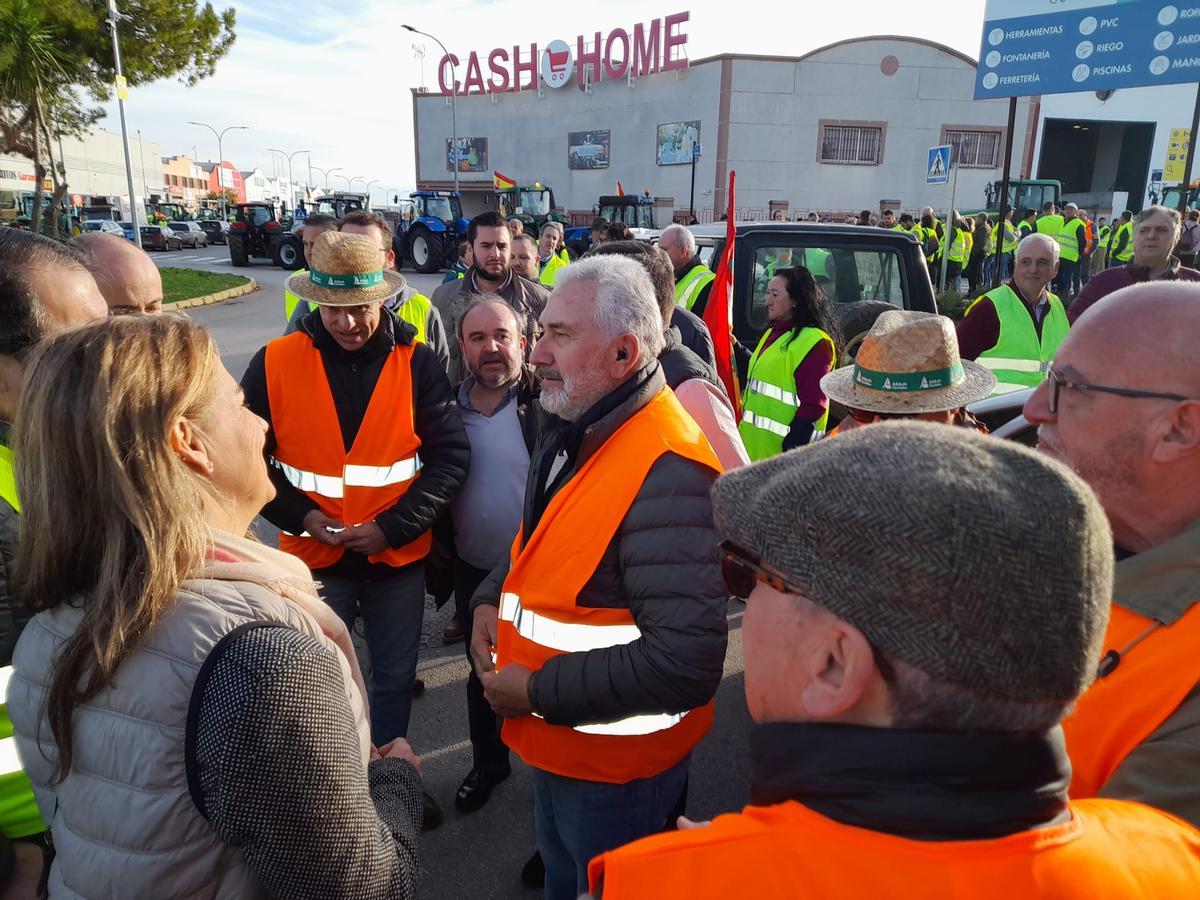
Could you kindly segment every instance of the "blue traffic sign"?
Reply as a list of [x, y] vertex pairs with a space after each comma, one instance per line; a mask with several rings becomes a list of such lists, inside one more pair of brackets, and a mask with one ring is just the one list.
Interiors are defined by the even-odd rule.
[[1128, 88], [1200, 81], [1200, 5], [1192, 0], [1074, 0], [1066, 11], [1061, 0], [987, 0], [974, 99], [983, 99]]
[[701, 144], [697, 141], [693, 146], [692, 156], [693, 160], [697, 160], [701, 158]]
[[952, 145], [942, 145], [930, 148], [928, 153], [927, 174], [927, 185], [943, 185], [948, 184], [952, 154]]

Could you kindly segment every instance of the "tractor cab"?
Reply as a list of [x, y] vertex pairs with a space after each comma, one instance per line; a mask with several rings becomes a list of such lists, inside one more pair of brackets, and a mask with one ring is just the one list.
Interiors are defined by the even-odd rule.
[[638, 196], [623, 195], [619, 196], [601, 196], [595, 213], [609, 222], [621, 222], [633, 230], [644, 229], [649, 230], [657, 228], [654, 221], [654, 200], [646, 195]]
[[356, 210], [365, 209], [367, 197], [364, 193], [338, 191], [318, 198], [313, 203], [313, 211], [333, 216], [340, 219], [350, 212]]
[[[1018, 219], [1024, 210], [1032, 209], [1040, 213], [1045, 203], [1052, 202], [1057, 206], [1061, 206], [1062, 185], [1060, 181], [1045, 179], [1027, 180], [1011, 179], [1008, 186], [1008, 207], [1014, 211], [1014, 220]], [[987, 185], [985, 189], [986, 199], [986, 209], [994, 220], [999, 215], [1002, 181], [996, 181]]]
[[237, 204], [234, 208], [234, 217], [229, 229], [228, 240], [231, 262], [234, 266], [247, 266], [253, 258], [269, 260], [275, 265], [288, 270], [299, 269], [304, 263], [302, 240], [291, 232], [286, 221], [282, 220], [273, 203], [267, 202], [246, 202]]
[[400, 220], [397, 227], [397, 266], [408, 260], [417, 271], [423, 274], [433, 273], [453, 262], [458, 239], [466, 234], [468, 221], [462, 216], [461, 197], [454, 192], [431, 191], [413, 191], [407, 199], [396, 199], [400, 211]]
[[566, 223], [566, 217], [555, 211], [555, 201], [552, 189], [539, 182], [532, 184], [497, 191], [497, 211], [506, 219], [516, 217], [524, 224], [526, 232], [536, 237], [547, 220], [551, 220]]

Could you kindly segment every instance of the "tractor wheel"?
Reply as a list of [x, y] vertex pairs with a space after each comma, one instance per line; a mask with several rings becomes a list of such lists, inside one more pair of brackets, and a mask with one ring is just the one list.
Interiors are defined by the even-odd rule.
[[420, 274], [431, 274], [440, 270], [443, 256], [440, 238], [426, 229], [422, 228], [413, 233], [411, 244], [411, 250], [414, 267]]
[[303, 251], [299, 243], [292, 238], [288, 237], [280, 241], [276, 246], [273, 260], [275, 265], [289, 271], [293, 271], [300, 268], [303, 263]]
[[243, 238], [230, 236], [228, 240], [228, 245], [230, 253], [231, 264], [236, 267], [244, 267], [250, 264]]

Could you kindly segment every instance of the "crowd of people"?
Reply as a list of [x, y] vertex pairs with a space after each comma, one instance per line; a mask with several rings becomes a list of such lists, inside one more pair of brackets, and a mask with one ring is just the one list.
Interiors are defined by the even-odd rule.
[[[702, 318], [715, 286], [687, 227], [667, 228], [656, 247], [609, 228], [583, 260], [571, 261], [553, 224], [534, 237], [493, 212], [472, 219], [454, 269], [428, 298], [397, 272], [388, 223], [369, 211], [304, 222], [305, 268], [288, 278], [281, 336], [266, 343], [236, 382], [204, 327], [162, 310], [161, 279], [141, 250], [104, 234], [71, 243], [0, 229], [0, 612], [6, 714], [0, 718], [0, 872], [11, 897], [415, 897], [422, 835], [444, 817], [408, 741], [426, 593], [452, 603], [469, 670], [463, 704], [473, 761], [453, 800], [460, 814], [481, 809], [519, 760], [532, 770], [536, 852], [520, 875], [548, 897], [868, 897], [1190, 897], [1200, 876], [1200, 373], [1192, 348], [1200, 323], [1199, 273], [1178, 262], [1179, 215], [1155, 206], [1128, 220], [1130, 259], [1090, 278], [1072, 303], [1049, 289], [1064, 268], [1063, 226], [1014, 240], [1010, 278], [975, 301], [961, 321], [904, 309], [882, 313], [851, 357], [817, 272], [778, 252], [766, 274], [767, 331], [744, 360], [744, 393], [732, 398], [716, 372], [714, 338]], [[686, 818], [691, 755], [711, 728], [728, 649], [729, 616], [740, 604], [753, 788], [746, 807], [698, 824]], [[988, 436], [967, 406], [992, 394], [1025, 389], [1038, 450]], [[887, 226], [928, 230], [970, 266], [969, 223], [956, 219], [947, 242], [930, 210]], [[258, 516], [279, 529], [278, 550], [249, 536]], [[362, 665], [351, 635], [362, 620], [369, 666]]]

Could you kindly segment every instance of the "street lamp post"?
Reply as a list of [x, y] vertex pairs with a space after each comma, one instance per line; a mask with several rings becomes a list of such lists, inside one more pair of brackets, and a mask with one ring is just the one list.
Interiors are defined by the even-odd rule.
[[205, 127], [214, 133], [218, 141], [218, 157], [217, 167], [219, 192], [223, 219], [227, 219], [227, 203], [224, 192], [223, 179], [223, 136], [230, 130], [249, 130], [249, 126], [229, 126], [219, 131], [210, 124], [188, 120], [187, 124]]
[[[457, 83], [452, 64], [452, 89], [451, 98], [452, 120], [452, 149], [451, 153], [454, 185], [455, 194], [459, 194], [459, 152], [456, 119], [456, 105]], [[450, 55], [445, 46], [439, 39], [428, 33], [417, 29], [409, 25], [402, 25], [403, 28], [413, 33], [422, 35], [434, 40], [443, 51], [443, 61]], [[439, 63], [439, 83], [441, 83], [442, 64]]]
[[310, 150], [300, 150], [294, 151], [290, 154], [285, 151], [272, 148], [267, 148], [269, 151], [279, 153], [288, 157], [288, 166], [289, 206], [294, 206], [295, 201], [294, 192], [294, 184], [292, 176], [292, 160], [294, 156], [303, 153], [310, 153]]
[[334, 173], [340, 170], [340, 167], [335, 167], [327, 169], [323, 169], [310, 163], [310, 168], [314, 169], [322, 174], [325, 188], [328, 189], [329, 185], [329, 176]]
[[141, 233], [136, 206], [136, 200], [126, 123], [124, 108], [125, 80], [123, 75], [119, 44], [118, 25], [119, 15], [115, 0], [108, 0], [109, 13], [108, 22], [112, 35], [120, 123], [130, 203], [130, 212], [135, 240], [138, 247], [142, 247]]
[[352, 189], [351, 179], [343, 174], [339, 174], [335, 177], [340, 177], [344, 179], [347, 183], [347, 191], [353, 190]]

